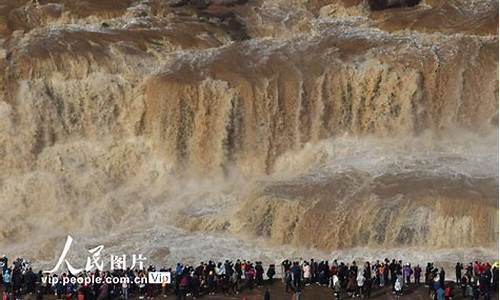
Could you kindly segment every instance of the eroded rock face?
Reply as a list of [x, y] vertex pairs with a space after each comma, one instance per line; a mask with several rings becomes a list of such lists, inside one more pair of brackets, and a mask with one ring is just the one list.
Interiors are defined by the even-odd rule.
[[[0, 6], [0, 157], [0, 205], [11, 213], [0, 220], [0, 245], [25, 252], [40, 240], [51, 245], [68, 233], [100, 238], [110, 231], [120, 236], [123, 226], [145, 225], [152, 222], [199, 231], [263, 236], [274, 243], [316, 247], [326, 251], [357, 246], [392, 248], [422, 246], [441, 248], [480, 246], [492, 248], [497, 239], [498, 151], [498, 53], [497, 4], [479, 0], [473, 7], [465, 1], [427, 1], [420, 3], [385, 1], [381, 11], [368, 1], [203, 1], [8, 1]], [[47, 233], [46, 227], [59, 228]]]

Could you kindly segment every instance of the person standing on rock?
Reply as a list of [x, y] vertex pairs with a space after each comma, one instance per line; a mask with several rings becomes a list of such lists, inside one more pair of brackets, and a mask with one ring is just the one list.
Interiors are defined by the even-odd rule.
[[269, 280], [269, 282], [272, 286], [273, 282], [273, 277], [274, 277], [276, 273], [275, 269], [275, 265], [274, 264], [270, 264], [268, 269], [266, 273], [267, 276]]
[[11, 283], [11, 271], [8, 267], [3, 273], [2, 278], [3, 276], [3, 282], [4, 290], [8, 292], [6, 293], [10, 293]]
[[[390, 262], [388, 269], [389, 267], [390, 276], [390, 280], [393, 292], [394, 290], [394, 286], [396, 279], [396, 262], [394, 258], [391, 263]], [[387, 285], [387, 280], [386, 283]]]
[[456, 282], [457, 284], [461, 282], [463, 266], [460, 262], [457, 262], [456, 267], [455, 265], [456, 278]]
[[298, 262], [294, 262], [292, 267], [291, 269], [293, 280], [293, 286], [295, 290], [300, 289], [301, 283], [301, 279], [302, 275], [301, 273], [301, 269]]
[[413, 271], [411, 267], [411, 264], [407, 263], [403, 269], [403, 273], [404, 283], [408, 285], [410, 284], [410, 280], [411, 276], [413, 273]]
[[492, 269], [492, 288], [496, 291], [498, 290], [499, 286], [499, 269], [498, 262], [497, 262], [493, 264]]
[[357, 289], [356, 296], [358, 297], [362, 297], [364, 296], [364, 292], [365, 278], [363, 275], [363, 272], [359, 271], [358, 273], [357, 280]]
[[304, 283], [306, 286], [310, 285], [311, 281], [311, 269], [310, 265], [306, 262], [305, 262], [303, 267], [303, 271]]
[[235, 270], [231, 276], [231, 282], [233, 293], [234, 294], [239, 294], [239, 283], [241, 279], [241, 274], [240, 276], [241, 268], [240, 271], [237, 271], [238, 269], [236, 266], [239, 266], [239, 264], [235, 264]]
[[[384, 273], [382, 274], [384, 282], [384, 284], [389, 284], [389, 276], [390, 270], [389, 265], [390, 267], [390, 262], [388, 258], [386, 258], [383, 262], [382, 264], [385, 266], [384, 269]], [[395, 262], [393, 259], [393, 263]]]
[[356, 274], [354, 274], [351, 272], [350, 271], [347, 283], [346, 291], [349, 296], [355, 296], [357, 288], [356, 278]]
[[357, 274], [358, 272], [358, 268], [355, 261], [354, 260], [349, 268], [349, 272], [352, 274]]
[[341, 262], [339, 266], [339, 270], [338, 275], [340, 282], [341, 287], [344, 288], [347, 286], [348, 276], [349, 274], [347, 266], [342, 262]]
[[432, 263], [427, 263], [425, 274], [425, 285], [427, 286], [431, 286], [432, 284], [433, 277], [432, 276], [432, 272], [433, 268], [434, 268]]
[[444, 288], [445, 276], [445, 272], [443, 268], [441, 268], [441, 270], [439, 274], [439, 283], [442, 288]]
[[129, 289], [129, 283], [125, 280], [123, 280], [121, 288], [122, 288], [122, 295], [123, 299], [128, 299], [129, 295], [128, 293]]
[[379, 279], [379, 286], [382, 287], [386, 284], [385, 282], [385, 278], [384, 274], [387, 268], [385, 264], [383, 263], [381, 263], [379, 267], [377, 273], [378, 271], [378, 276], [377, 276]]
[[311, 259], [309, 264], [311, 269], [311, 283], [316, 283], [317, 281], [318, 270], [318, 266], [317, 262], [313, 259]]
[[[286, 274], [287, 271], [291, 268], [291, 264], [289, 260], [287, 259], [285, 259], [281, 264], [282, 274]], [[285, 284], [285, 276], [283, 276], [283, 281]]]
[[363, 271], [363, 275], [365, 279], [365, 281], [370, 280], [371, 278], [371, 267], [370, 262], [366, 261], [364, 265]]
[[422, 270], [420, 266], [418, 265], [415, 267], [414, 268], [413, 272], [415, 284], [418, 286], [420, 283], [420, 279]]
[[261, 262], [256, 262], [255, 270], [256, 274], [256, 282], [257, 286], [262, 286], [263, 284], [263, 278], [264, 270]]
[[394, 285], [394, 291], [397, 298], [400, 298], [398, 297], [402, 296], [402, 287], [403, 285], [402, 278], [400, 278], [398, 277]]

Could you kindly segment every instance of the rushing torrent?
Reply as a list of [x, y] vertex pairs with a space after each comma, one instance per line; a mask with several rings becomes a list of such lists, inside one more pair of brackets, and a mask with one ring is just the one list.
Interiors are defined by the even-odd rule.
[[490, 259], [497, 257], [498, 210], [498, 2], [487, 0], [368, 1], [348, 0], [162, 1], [158, 0], [6, 1], [0, 5], [0, 203], [0, 249], [10, 255], [24, 255], [44, 265], [55, 262], [68, 234], [76, 238], [72, 256], [81, 258], [88, 248], [103, 243], [107, 252], [144, 253], [154, 264], [238, 256], [269, 261], [286, 256], [317, 255], [356, 258], [399, 254], [417, 262], [429, 259], [445, 262], [476, 258]]

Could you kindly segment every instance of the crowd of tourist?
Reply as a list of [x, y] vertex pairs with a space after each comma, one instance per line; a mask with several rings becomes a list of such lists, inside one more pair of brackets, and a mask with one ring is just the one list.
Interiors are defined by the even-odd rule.
[[[45, 274], [41, 271], [35, 273], [28, 262], [19, 258], [9, 265], [8, 258], [4, 257], [0, 261], [2, 269], [1, 278], [3, 285], [2, 300], [14, 300], [21, 299], [28, 295], [41, 299], [49, 295], [55, 295], [57, 299], [72, 300], [100, 300], [127, 299], [132, 297], [145, 298], [165, 297], [173, 295], [179, 299], [190, 298], [194, 299], [207, 295], [237, 295], [246, 290], [263, 287], [265, 300], [269, 300], [271, 296], [269, 287], [277, 282], [277, 274], [284, 287], [283, 293], [288, 293], [296, 299], [300, 299], [302, 291], [319, 285], [332, 288], [331, 299], [358, 297], [371, 298], [372, 292], [383, 289], [390, 289], [395, 299], [407, 295], [411, 289], [425, 284], [428, 289], [430, 298], [438, 300], [459, 299], [491, 299], [491, 293], [498, 290], [498, 263], [476, 262], [465, 265], [457, 263], [455, 267], [455, 282], [445, 281], [446, 274], [443, 268], [438, 268], [429, 262], [424, 269], [419, 265], [413, 266], [400, 260], [386, 260], [362, 264], [334, 261], [297, 261], [285, 260], [277, 267], [272, 264], [265, 268], [261, 262], [252, 262], [244, 260], [217, 262], [210, 261], [201, 263], [195, 266], [178, 263], [174, 268], [157, 268], [151, 266], [145, 270], [123, 270], [82, 272], [81, 274]], [[149, 283], [145, 280], [139, 280], [148, 276], [148, 272], [171, 272], [171, 283]], [[91, 277], [104, 279], [125, 278], [129, 280], [103, 281], [99, 283], [73, 280], [67, 279], [82, 279]]]

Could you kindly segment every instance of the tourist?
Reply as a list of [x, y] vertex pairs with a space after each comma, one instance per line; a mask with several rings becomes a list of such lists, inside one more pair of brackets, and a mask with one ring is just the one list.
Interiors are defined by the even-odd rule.
[[311, 273], [311, 269], [310, 265], [306, 262], [305, 262], [302, 270], [304, 279], [304, 284], [307, 286], [309, 286], [311, 282], [311, 277], [312, 277]]
[[378, 269], [378, 273], [377, 277], [379, 280], [379, 286], [381, 287], [385, 286], [385, 282], [386, 276], [384, 275], [386, 271], [386, 265], [385, 267], [384, 263], [381, 263]]
[[128, 299], [128, 297], [129, 283], [125, 280], [124, 279], [121, 286], [122, 290], [122, 295], [123, 299]]
[[302, 274], [301, 269], [298, 262], [294, 262], [290, 270], [291, 270], [292, 273], [293, 285], [294, 290], [296, 290], [300, 288], [301, 284], [301, 280]]
[[457, 284], [461, 282], [463, 266], [460, 262], [457, 262], [455, 267], [456, 281]]
[[262, 286], [264, 281], [263, 278], [264, 270], [262, 266], [261, 262], [256, 262], [255, 269], [255, 274], [256, 282], [257, 286]]
[[498, 261], [494, 263], [492, 267], [492, 289], [494, 290], [498, 290], [499, 288], [499, 266]]
[[6, 293], [10, 293], [11, 283], [11, 270], [7, 268], [3, 273], [2, 278], [3, 278], [3, 282], [4, 290], [8, 292]]
[[361, 272], [358, 272], [357, 281], [357, 291], [356, 296], [359, 297], [363, 296], [364, 295], [364, 291], [365, 277], [363, 276], [363, 272], [359, 271]]
[[336, 273], [333, 275], [332, 276], [330, 282], [330, 287], [333, 291], [335, 300], [336, 299], [340, 299], [341, 287], [339, 278]]
[[407, 263], [403, 268], [403, 273], [404, 283], [409, 285], [410, 284], [410, 280], [411, 276], [413, 273], [413, 271], [411, 267], [411, 264]]
[[239, 266], [238, 262], [235, 266], [235, 271], [232, 273], [231, 278], [231, 282], [233, 293], [234, 294], [239, 294], [239, 286], [241, 277], [239, 272], [236, 271], [236, 266]]
[[402, 279], [398, 277], [396, 277], [396, 280], [394, 286], [394, 291], [397, 298], [400, 298], [398, 297], [402, 296], [402, 285], [403, 287]]
[[[286, 274], [288, 270], [289, 271], [291, 267], [291, 262], [287, 259], [285, 259], [281, 264], [281, 270], [282, 274]], [[283, 276], [283, 281], [285, 284], [285, 276]]]
[[349, 275], [347, 283], [346, 291], [349, 297], [355, 295], [357, 289], [357, 285], [355, 277], [357, 275], [349, 271]]
[[443, 268], [441, 268], [441, 270], [439, 274], [439, 283], [442, 288], [444, 288], [445, 278], [445, 272]]
[[273, 284], [273, 279], [276, 274], [275, 267], [275, 265], [274, 264], [270, 264], [266, 273], [268, 280], [271, 285]]
[[414, 268], [413, 273], [415, 284], [418, 285], [420, 284], [421, 273], [422, 271], [421, 267], [418, 265], [415, 267]]
[[[387, 258], [386, 257], [382, 263], [384, 266], [383, 272], [382, 276], [383, 276], [384, 285], [389, 284], [389, 274], [390, 268], [389, 270], [390, 260]], [[394, 263], [394, 260], [393, 261]]]
[[311, 269], [311, 283], [316, 283], [318, 282], [319, 272], [318, 267], [318, 263], [313, 259], [311, 259], [309, 265]]

